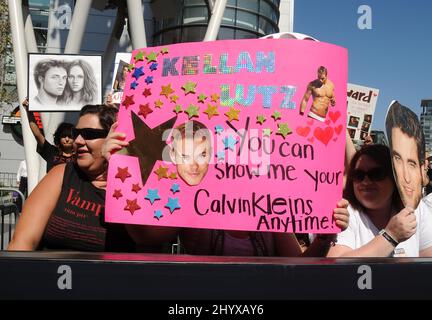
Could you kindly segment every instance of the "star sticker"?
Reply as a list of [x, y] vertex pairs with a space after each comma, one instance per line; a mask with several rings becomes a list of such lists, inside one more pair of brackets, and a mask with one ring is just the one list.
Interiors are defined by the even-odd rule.
[[147, 76], [145, 80], [146, 84], [148, 85], [152, 83], [153, 83], [153, 76]]
[[118, 172], [115, 177], [115, 178], [119, 178], [122, 182], [123, 183], [127, 178], [131, 177], [131, 175], [128, 171], [128, 167], [122, 168], [118, 167]]
[[149, 68], [152, 72], [153, 71], [157, 70], [158, 64], [159, 63], [155, 63], [155, 62], [151, 64]]
[[240, 119], [238, 118], [240, 111], [240, 109], [235, 109], [234, 107], [230, 107], [229, 111], [226, 113], [224, 114], [228, 117], [229, 121], [236, 120], [238, 121]]
[[218, 162], [220, 160], [225, 160], [225, 151], [218, 151], [216, 155], [217, 157]]
[[163, 54], [168, 54], [169, 50], [169, 49], [165, 47], [166, 48], [162, 48], [160, 52]]
[[185, 113], [187, 113], [190, 119], [195, 116], [198, 117], [199, 117], [199, 107], [192, 104], [190, 104], [188, 108], [185, 111]]
[[272, 119], [273, 117], [275, 121], [279, 119], [281, 119], [281, 113], [277, 111], [275, 111], [272, 116]]
[[156, 218], [158, 220], [163, 217], [162, 211], [161, 210], [158, 210], [154, 211], [154, 218]]
[[158, 189], [148, 189], [148, 192], [146, 196], [145, 195], [145, 199], [149, 200], [151, 203], [152, 205], [156, 200], [160, 200], [161, 199], [159, 195], [158, 194]]
[[179, 98], [180, 97], [174, 94], [170, 97], [170, 101], [174, 103], [176, 103]]
[[166, 85], [168, 86], [161, 86], [162, 90], [160, 94], [160, 95], [164, 95], [168, 100], [170, 94], [174, 92], [174, 91], [171, 86], [171, 84]]
[[165, 166], [160, 165], [158, 169], [154, 171], [158, 176], [158, 180], [161, 180], [163, 178], [168, 178], [168, 167], [163, 167]]
[[168, 197], [168, 203], [164, 206], [168, 208], [169, 208], [171, 215], [176, 209], [180, 209], [181, 207], [178, 202], [179, 200], [178, 198], [174, 198]]
[[235, 145], [238, 141], [231, 136], [233, 135], [229, 135], [229, 136], [223, 139], [223, 142], [226, 150], [227, 149], [234, 150], [234, 147]]
[[180, 188], [179, 184], [176, 183], [172, 185], [171, 189], [170, 189], [173, 193], [174, 195], [176, 192], [180, 192]]
[[136, 54], [134, 58], [135, 62], [139, 61], [143, 61], [144, 59], [144, 54], [140, 49], [137, 54]]
[[163, 102], [159, 99], [154, 102], [155, 106], [155, 107], [160, 108], [163, 106]]
[[211, 101], [216, 102], [218, 101], [220, 97], [217, 93], [213, 93], [211, 96]]
[[292, 132], [287, 123], [279, 123], [278, 126], [278, 130], [277, 134], [279, 134], [283, 136], [284, 138], [285, 139], [287, 135], [291, 134]]
[[139, 110], [138, 115], [142, 115], [146, 120], [147, 115], [153, 112], [154, 111], [150, 108], [148, 103], [147, 103], [143, 105], [142, 104], [139, 106]]
[[197, 84], [193, 82], [189, 81], [181, 87], [185, 92], [185, 96], [186, 95], [190, 93], [195, 93], [196, 86]]
[[198, 102], [200, 103], [204, 103], [207, 97], [205, 94], [201, 93], [198, 97]]
[[169, 180], [170, 179], [172, 180], [177, 179], [177, 175], [176, 172], [172, 172], [169, 176]]
[[266, 120], [265, 116], [263, 115], [258, 115], [257, 118], [257, 123], [260, 123], [262, 125]]
[[151, 92], [150, 88], [145, 88], [147, 89], [144, 89], [143, 93], [142, 93], [146, 98], [151, 95]]
[[128, 200], [127, 198], [126, 202], [127, 202], [126, 208], [125, 206], [124, 210], [128, 210], [133, 215], [135, 211], [141, 209], [141, 208], [137, 203], [137, 199], [132, 200]]
[[123, 101], [123, 105], [124, 105], [126, 109], [131, 105], [135, 104], [134, 100], [133, 99], [134, 96], [132, 95], [128, 96], [126, 95], [124, 100]]
[[138, 68], [135, 68], [134, 73], [133, 71], [132, 77], [133, 77], [137, 80], [143, 75], [145, 74], [143, 70], [143, 66], [142, 66]]
[[217, 105], [215, 105], [207, 104], [207, 109], [203, 112], [207, 114], [209, 120], [214, 116], [219, 114], [217, 110]]
[[130, 72], [135, 68], [135, 64], [129, 64], [128, 67], [128, 71]]
[[117, 200], [121, 197], [123, 196], [120, 189], [115, 189], [113, 195], [113, 197], [117, 199]]
[[216, 127], [215, 125], [215, 130], [216, 134], [221, 134], [224, 130], [224, 129], [221, 125], [217, 125]]
[[133, 81], [130, 86], [130, 90], [131, 89], [135, 90], [138, 85], [139, 84], [135, 81]]
[[146, 58], [149, 64], [151, 62], [156, 62], [157, 60], [156, 61], [157, 55], [157, 53], [153, 51], [151, 51], [146, 57]]
[[137, 193], [141, 190], [141, 186], [140, 188], [139, 183], [135, 183], [137, 184], [133, 184], [132, 187], [132, 191], [136, 193]]
[[172, 129], [177, 117], [174, 117], [152, 129], [144, 122], [141, 119], [138, 115], [131, 111], [132, 122], [135, 138], [129, 142], [129, 145], [125, 147], [127, 155], [138, 157], [140, 167], [142, 182], [141, 180], [141, 185], [145, 186], [147, 180], [152, 171], [157, 160], [162, 160], [162, 154], [164, 149], [167, 145], [165, 141], [162, 137], [165, 130]]
[[178, 113], [183, 112], [181, 105], [176, 105], [173, 110], [175, 112], [178, 114]]
[[267, 128], [263, 129], [263, 136], [270, 136], [272, 132], [270, 128]]

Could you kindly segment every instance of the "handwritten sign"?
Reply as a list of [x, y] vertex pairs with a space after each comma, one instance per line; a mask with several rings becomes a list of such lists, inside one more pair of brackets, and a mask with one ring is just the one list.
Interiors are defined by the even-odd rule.
[[[106, 220], [110, 222], [217, 229], [283, 232], [312, 232], [329, 233], [338, 231], [331, 215], [342, 194], [346, 120], [347, 50], [331, 44], [289, 39], [254, 40], [234, 40], [180, 44], [163, 47], [145, 48], [133, 51], [120, 110], [118, 131], [126, 133], [129, 147], [112, 156], [109, 164], [106, 203]], [[193, 150], [187, 150], [188, 130], [194, 134], [192, 140]], [[195, 127], [207, 128], [201, 136], [195, 131]], [[300, 114], [300, 103], [307, 103], [306, 111]], [[320, 113], [320, 118], [313, 117], [313, 112]]]

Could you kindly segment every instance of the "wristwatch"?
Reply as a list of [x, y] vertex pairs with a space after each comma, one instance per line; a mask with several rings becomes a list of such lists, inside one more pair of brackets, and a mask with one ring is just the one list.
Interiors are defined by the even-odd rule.
[[399, 244], [398, 242], [387, 233], [385, 229], [382, 229], [379, 233], [379, 235], [383, 236], [383, 237], [395, 247]]

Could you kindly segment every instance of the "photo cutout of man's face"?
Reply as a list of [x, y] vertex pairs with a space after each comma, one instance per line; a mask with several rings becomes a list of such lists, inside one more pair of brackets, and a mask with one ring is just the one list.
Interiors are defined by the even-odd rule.
[[[386, 124], [392, 124], [391, 126], [387, 125], [387, 135], [391, 140], [390, 148], [393, 170], [397, 187], [403, 203], [405, 207], [409, 207], [416, 209], [422, 197], [423, 174], [424, 168], [424, 162], [419, 159], [419, 154], [424, 154], [424, 148], [423, 152], [419, 152], [418, 141], [422, 141], [417, 135], [421, 134], [421, 128], [416, 115], [412, 111], [396, 102], [389, 107], [386, 119]], [[410, 130], [410, 128], [414, 128], [417, 126], [418, 130]]]
[[[172, 161], [176, 164], [177, 171], [179, 175], [188, 185], [193, 186], [198, 185], [204, 178], [208, 170], [211, 154], [211, 142], [208, 134], [203, 134], [202, 132], [198, 132], [193, 135], [177, 136], [172, 143], [171, 156]], [[205, 129], [201, 129], [200, 131], [205, 131]]]

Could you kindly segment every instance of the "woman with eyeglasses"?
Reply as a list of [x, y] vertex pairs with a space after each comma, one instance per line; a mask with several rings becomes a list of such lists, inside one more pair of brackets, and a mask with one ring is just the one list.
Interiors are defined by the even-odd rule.
[[55, 166], [41, 181], [26, 200], [21, 217], [16, 228], [13, 238], [9, 245], [7, 250], [34, 250], [38, 248], [87, 251], [115, 251], [130, 252], [135, 250], [135, 244], [126, 231], [124, 225], [104, 222], [104, 210], [107, 164], [101, 153], [102, 146], [111, 126], [116, 121], [117, 109], [103, 105], [87, 105], [82, 108], [78, 122], [72, 133], [77, 156], [75, 162]]
[[350, 203], [348, 209], [350, 216], [348, 228], [340, 233], [337, 238], [337, 244], [329, 250], [328, 256], [333, 257], [347, 256], [353, 257], [420, 256], [432, 256], [432, 215], [429, 207], [422, 201], [416, 210], [408, 207], [404, 208], [394, 180], [389, 147], [382, 145], [365, 145], [353, 155], [349, 168], [344, 195]]

